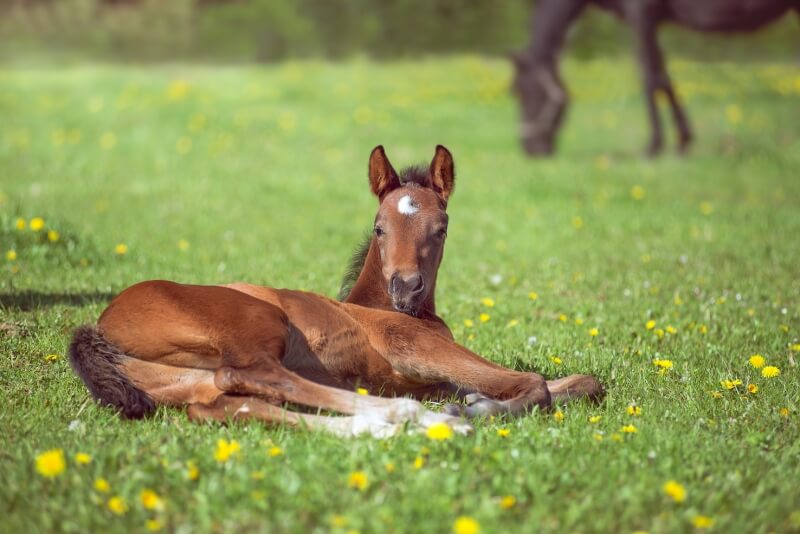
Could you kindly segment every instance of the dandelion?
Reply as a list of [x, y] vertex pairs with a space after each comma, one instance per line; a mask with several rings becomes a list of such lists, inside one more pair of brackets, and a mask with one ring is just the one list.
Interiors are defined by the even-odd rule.
[[128, 247], [125, 243], [120, 243], [115, 246], [114, 250], [117, 255], [125, 255], [128, 251]]
[[60, 238], [60, 235], [58, 231], [54, 230], [49, 230], [47, 233], [47, 240], [53, 243], [58, 242]]
[[759, 387], [755, 384], [748, 384], [747, 389], [750, 394], [754, 394], [758, 393], [759, 389]]
[[507, 324], [507, 328], [511, 328], [517, 326], [519, 323], [520, 322], [516, 319], [511, 319]]
[[127, 505], [123, 499], [118, 496], [114, 496], [108, 500], [107, 505], [108, 509], [113, 513], [117, 515], [122, 515], [126, 513], [128, 509]]
[[702, 529], [711, 528], [714, 524], [714, 520], [707, 516], [699, 515], [695, 515], [692, 520], [692, 524], [698, 529]]
[[708, 328], [706, 325], [702, 324], [699, 324], [697, 328], [700, 333], [700, 334], [704, 335], [708, 333]]
[[426, 434], [429, 439], [436, 441], [445, 441], [451, 439], [453, 436], [453, 431], [450, 426], [443, 422], [436, 422], [426, 429]]
[[110, 485], [106, 479], [102, 478], [97, 478], [94, 482], [94, 489], [101, 493], [108, 493], [110, 490]]
[[654, 329], [656, 325], [656, 321], [651, 319], [652, 320], [648, 320], [645, 324], [645, 328], [648, 330], [652, 330]]
[[485, 297], [481, 299], [481, 303], [485, 306], [490, 308], [495, 306], [495, 301], [491, 298], [489, 297]]
[[645, 196], [645, 191], [643, 187], [639, 185], [634, 185], [630, 190], [630, 196], [635, 200], [642, 200]]
[[593, 328], [591, 328], [588, 332], [591, 337], [597, 337], [599, 334], [599, 329], [595, 327]]
[[800, 343], [796, 343], [791, 345], [790, 348], [793, 352], [800, 352]]
[[656, 336], [659, 340], [663, 339], [665, 332], [663, 329], [659, 328], [658, 328], [654, 330], [654, 332]]
[[39, 454], [36, 458], [36, 469], [44, 478], [54, 478], [60, 475], [66, 469], [66, 465], [64, 453], [62, 449], [52, 449]]
[[501, 429], [497, 429], [497, 435], [504, 438], [510, 435], [510, 429], [504, 428], [499, 428]]
[[145, 528], [149, 531], [157, 531], [163, 529], [163, 523], [159, 520], [155, 518], [151, 518], [153, 519], [148, 519], [145, 523]]
[[44, 357], [44, 361], [50, 362], [54, 362], [61, 358], [59, 354], [49, 354]]
[[584, 220], [579, 216], [574, 216], [572, 219], [572, 225], [575, 229], [579, 230], [583, 228], [584, 226]]
[[634, 405], [629, 405], [626, 410], [628, 414], [628, 415], [635, 416], [640, 416], [642, 412], [641, 407]]
[[12, 249], [6, 252], [6, 260], [12, 262], [16, 260], [18, 256], [16, 251]]
[[679, 503], [684, 501], [686, 497], [686, 491], [683, 485], [673, 480], [669, 480], [664, 484], [662, 488], [665, 494], [672, 498], [674, 501]]
[[561, 322], [567, 322], [568, 318], [567, 314], [563, 314], [563, 313], [558, 316], [558, 320]]
[[341, 515], [336, 514], [331, 517], [330, 522], [333, 527], [340, 528], [344, 528], [347, 523], [347, 519]]
[[602, 418], [602, 416], [598, 415], [593, 415], [588, 418], [589, 423], [592, 424], [596, 424], [600, 422]]
[[159, 495], [154, 491], [149, 489], [145, 489], [140, 492], [140, 501], [142, 505], [145, 509], [152, 510], [159, 510], [163, 509], [163, 501]]
[[560, 365], [562, 364], [562, 360], [560, 357], [554, 356], [549, 357], [550, 361], [556, 365]]
[[539, 296], [538, 293], [532, 291], [528, 293], [528, 298], [533, 301], [534, 301], [538, 300]]
[[366, 388], [360, 387], [356, 389], [356, 393], [360, 395], [364, 395], [365, 396], [369, 394], [369, 392]]
[[499, 505], [501, 509], [506, 510], [513, 508], [516, 504], [517, 501], [515, 497], [511, 495], [504, 495], [500, 500]]
[[620, 428], [620, 432], [624, 433], [633, 434], [638, 432], [638, 430], [634, 425], [630, 424], [629, 425], [625, 425]]
[[575, 318], [575, 320], [574, 321], [577, 326], [579, 326], [583, 325], [584, 321], [582, 318]]
[[720, 383], [725, 389], [730, 390], [731, 390], [742, 384], [742, 382], [740, 379], [726, 380], [721, 380]]
[[726, 107], [725, 111], [725, 115], [729, 123], [733, 124], [737, 124], [741, 122], [742, 118], [742, 111], [740, 107], [735, 104], [731, 104]]
[[100, 145], [102, 149], [106, 150], [110, 150], [116, 145], [117, 141], [116, 135], [112, 132], [105, 132], [100, 139]]
[[722, 398], [722, 396], [723, 396], [721, 392], [715, 390], [710, 393], [712, 397], [712, 398], [717, 399]]
[[564, 415], [562, 411], [558, 410], [552, 415], [554, 419], [557, 423], [561, 423], [564, 419]]
[[186, 81], [178, 79], [171, 82], [167, 88], [166, 94], [168, 99], [172, 101], [179, 101], [184, 99], [188, 93], [190, 86]]
[[199, 479], [200, 472], [194, 461], [190, 461], [186, 463], [187, 468], [186, 475], [187, 479], [194, 481]]
[[787, 418], [789, 417], [790, 411], [787, 407], [783, 407], [779, 409], [779, 413], [782, 417]]
[[767, 366], [762, 369], [761, 373], [763, 377], [768, 378], [774, 378], [779, 376], [781, 372], [779, 368], [775, 366]]
[[26, 222], [24, 218], [17, 218], [15, 222], [15, 226], [17, 230], [24, 230], [26, 227]]
[[699, 208], [700, 211], [702, 215], [708, 216], [712, 214], [714, 210], [714, 207], [712, 203], [708, 201], [704, 201], [700, 203]]
[[665, 330], [667, 334], [673, 335], [677, 333], [677, 329], [673, 326], [672, 325], [668, 325]]
[[224, 439], [220, 439], [217, 443], [217, 447], [214, 454], [215, 460], [220, 463], [226, 463], [232, 456], [237, 455], [240, 451], [240, 444], [235, 440], [228, 441]]
[[387, 462], [384, 466], [388, 474], [389, 473], [390, 474], [394, 472], [395, 470], [395, 464], [391, 462]]
[[76, 454], [75, 453], [74, 459], [76, 463], [82, 465], [86, 465], [90, 463], [92, 459], [92, 458], [89, 454], [80, 452]]
[[481, 323], [485, 323], [489, 321], [491, 318], [489, 314], [485, 313], [481, 313], [479, 316], [479, 319]]
[[420, 470], [425, 464], [425, 459], [421, 456], [417, 456], [414, 461], [413, 464], [413, 468], [416, 470]]
[[593, 435], [593, 438], [594, 440], [599, 442], [604, 440], [604, 436], [603, 434], [599, 432], [595, 432]]
[[666, 359], [653, 359], [652, 362], [656, 367], [663, 371], [666, 371], [673, 368], [673, 361]]
[[478, 534], [480, 531], [480, 525], [474, 518], [467, 516], [460, 516], [453, 522], [453, 534]]
[[470, 319], [465, 319], [463, 322], [464, 326], [468, 328], [472, 328], [474, 325], [474, 321]]
[[29, 226], [32, 231], [37, 232], [43, 229], [45, 224], [44, 220], [40, 217], [36, 217], [32, 219], [31, 220]]
[[180, 239], [177, 243], [177, 247], [180, 251], [184, 252], [190, 249], [190, 242], [185, 239]]
[[621, 434], [617, 433], [613, 433], [610, 437], [613, 441], [618, 442], [622, 442], [623, 440], [623, 438]]
[[757, 369], [761, 368], [765, 365], [766, 361], [764, 357], [758, 354], [754, 354], [748, 360], [751, 366]]
[[350, 474], [348, 478], [348, 487], [356, 489], [360, 491], [364, 491], [368, 487], [369, 483], [367, 475], [362, 471], [355, 471]]

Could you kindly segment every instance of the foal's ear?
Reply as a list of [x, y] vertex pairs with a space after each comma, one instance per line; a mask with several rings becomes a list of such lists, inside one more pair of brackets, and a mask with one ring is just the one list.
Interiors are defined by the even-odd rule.
[[372, 192], [382, 201], [384, 196], [401, 185], [398, 175], [387, 158], [382, 145], [378, 145], [371, 153], [369, 161], [369, 180]]
[[430, 166], [429, 173], [429, 179], [431, 187], [439, 196], [446, 205], [449, 197], [453, 193], [455, 179], [453, 158], [450, 152], [443, 146], [437, 145], [435, 154]]

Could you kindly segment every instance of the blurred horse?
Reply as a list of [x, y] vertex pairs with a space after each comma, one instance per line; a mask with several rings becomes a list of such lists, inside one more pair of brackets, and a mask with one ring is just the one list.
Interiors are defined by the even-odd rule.
[[521, 138], [524, 149], [530, 155], [548, 155], [554, 152], [554, 137], [562, 121], [567, 104], [568, 96], [560, 79], [557, 66], [557, 55], [562, 48], [566, 32], [587, 5], [593, 5], [612, 12], [632, 27], [642, 71], [647, 110], [651, 125], [651, 138], [645, 152], [650, 156], [656, 156], [663, 147], [662, 128], [656, 102], [656, 93], [661, 92], [665, 95], [677, 127], [679, 152], [685, 153], [692, 139], [691, 129], [685, 113], [673, 89], [657, 39], [658, 25], [663, 22], [672, 22], [702, 32], [732, 32], [753, 31], [778, 19], [791, 10], [800, 11], [800, 1], [796, 0], [541, 0], [533, 18], [533, 36], [528, 48], [513, 56], [516, 69], [514, 88], [521, 100]]

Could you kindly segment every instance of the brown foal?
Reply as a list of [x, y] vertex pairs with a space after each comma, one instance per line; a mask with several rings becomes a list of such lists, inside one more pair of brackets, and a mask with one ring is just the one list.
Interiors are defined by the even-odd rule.
[[[581, 374], [547, 382], [541, 375], [511, 370], [486, 360], [455, 342], [445, 322], [435, 314], [434, 294], [437, 272], [442, 259], [448, 221], [446, 206], [454, 186], [454, 165], [450, 151], [439, 145], [428, 169], [410, 168], [399, 177], [380, 146], [371, 151], [368, 182], [381, 203], [358, 277], [342, 302], [312, 293], [238, 283], [221, 286], [184, 285], [166, 281], [144, 281], [125, 290], [112, 301], [95, 326], [79, 327], [69, 349], [71, 363], [94, 397], [131, 418], [143, 417], [158, 405], [187, 406], [192, 420], [243, 418], [325, 429], [340, 435], [370, 434], [380, 437], [396, 434], [406, 424], [423, 427], [443, 422], [462, 434], [472, 428], [461, 416], [525, 413], [535, 407], [549, 407], [553, 399], [578, 397], [599, 398], [604, 391], [596, 379]], [[468, 405], [449, 404], [445, 413], [431, 412], [415, 399], [452, 397], [455, 392], [466, 394]], [[349, 415], [326, 416], [288, 411], [281, 407], [286, 402]], [[354, 393], [358, 385], [390, 398]]]

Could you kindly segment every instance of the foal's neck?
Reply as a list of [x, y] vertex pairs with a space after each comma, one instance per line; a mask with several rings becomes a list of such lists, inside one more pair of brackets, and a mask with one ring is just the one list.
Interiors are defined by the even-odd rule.
[[[365, 307], [390, 311], [395, 311], [388, 291], [387, 284], [383, 276], [381, 259], [379, 251], [374, 239], [371, 242], [362, 268], [353, 286], [344, 302], [360, 305]], [[422, 304], [416, 316], [422, 319], [437, 319], [435, 308], [435, 277], [433, 285], [426, 299]]]

